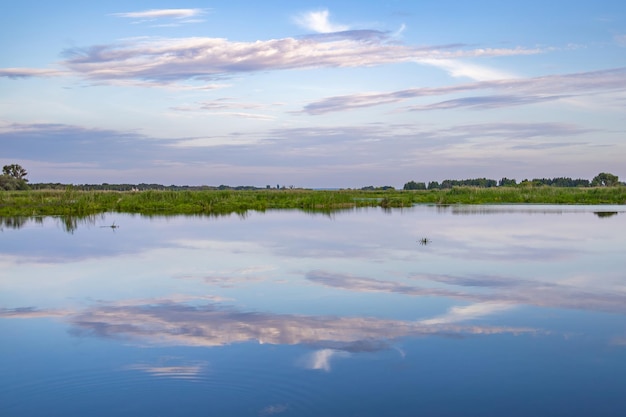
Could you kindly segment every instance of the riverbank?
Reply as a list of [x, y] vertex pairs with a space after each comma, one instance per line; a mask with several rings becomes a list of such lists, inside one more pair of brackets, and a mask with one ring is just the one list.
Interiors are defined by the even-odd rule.
[[214, 190], [192, 191], [143, 191], [139, 192], [58, 190], [0, 191], [0, 216], [67, 215], [85, 215], [109, 212], [152, 214], [216, 214], [241, 213], [250, 210], [264, 211], [270, 209], [296, 209], [316, 211], [329, 211], [357, 207], [406, 207], [416, 204], [559, 204], [626, 204], [626, 186], [609, 187], [570, 188], [545, 186], [541, 187], [496, 187], [492, 188], [456, 187], [451, 189], [410, 191], [398, 190], [371, 191], [355, 190]]

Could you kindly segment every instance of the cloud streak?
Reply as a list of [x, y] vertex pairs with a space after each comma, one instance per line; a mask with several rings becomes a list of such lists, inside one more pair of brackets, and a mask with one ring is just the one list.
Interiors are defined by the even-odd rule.
[[113, 13], [112, 16], [126, 18], [139, 19], [138, 22], [149, 21], [160, 19], [174, 19], [180, 23], [196, 23], [202, 21], [200, 20], [190, 18], [198, 17], [206, 13], [206, 9], [196, 8], [178, 8], [176, 9], [151, 9], [142, 11], [130, 12]]
[[626, 68], [615, 68], [615, 69], [529, 78], [510, 79], [478, 82], [451, 86], [407, 89], [384, 93], [361, 93], [357, 94], [331, 97], [308, 104], [303, 108], [303, 112], [312, 115], [319, 115], [332, 112], [399, 103], [413, 99], [478, 91], [506, 91], [506, 94], [460, 98], [433, 104], [408, 107], [404, 110], [427, 110], [472, 107], [485, 109], [542, 102], [560, 99], [577, 95], [604, 92], [621, 92], [626, 91]]
[[70, 73], [64, 71], [49, 69], [20, 68], [19, 68], [4, 68], [0, 70], [0, 77], [4, 77], [12, 79], [28, 78], [39, 77], [53, 77], [70, 75]]

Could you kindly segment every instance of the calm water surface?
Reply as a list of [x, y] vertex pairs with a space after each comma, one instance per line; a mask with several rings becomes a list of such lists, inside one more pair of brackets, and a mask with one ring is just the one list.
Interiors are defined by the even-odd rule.
[[283, 210], [221, 217], [145, 217], [112, 213], [81, 220], [0, 218], [0, 417], [65, 416], [626, 416], [626, 206], [523, 206], [419, 207], [400, 210], [355, 210], [326, 215]]

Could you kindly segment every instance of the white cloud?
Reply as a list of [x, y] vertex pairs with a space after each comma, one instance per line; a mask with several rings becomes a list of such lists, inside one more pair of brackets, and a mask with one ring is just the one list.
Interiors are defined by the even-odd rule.
[[306, 12], [299, 15], [294, 18], [294, 21], [303, 28], [319, 33], [328, 33], [339, 32], [349, 30], [349, 26], [329, 22], [329, 11], [325, 9], [323, 10]]
[[120, 13], [113, 13], [114, 16], [127, 18], [148, 19], [168, 18], [185, 19], [201, 15], [205, 13], [205, 9], [193, 8], [191, 9], [152, 9], [143, 11]]
[[[80, 76], [92, 82], [109, 83], [131, 80], [145, 83], [149, 87], [159, 86], [178, 87], [174, 82], [184, 80], [195, 82], [213, 80], [223, 81], [224, 77], [236, 74], [277, 70], [350, 67], [363, 67], [408, 62], [424, 62], [431, 59], [442, 60], [453, 60], [466, 57], [500, 56], [536, 54], [540, 50], [519, 48], [507, 49], [469, 49], [462, 45], [445, 45], [426, 48], [387, 42], [388, 38], [375, 31], [350, 31], [339, 35], [262, 40], [251, 42], [236, 42], [221, 38], [135, 38], [112, 44], [70, 49], [63, 52], [66, 58], [59, 63], [68, 69], [65, 73], [46, 69], [12, 68], [0, 69], [0, 76], [13, 77], [25, 77], [59, 75]], [[457, 69], [458, 72], [476, 76], [485, 75], [486, 71], [474, 68], [474, 71]], [[218, 88], [215, 84], [200, 88]]]
[[417, 61], [417, 62], [437, 67], [446, 70], [452, 77], [465, 77], [477, 81], [486, 81], [508, 79], [516, 78], [516, 76], [509, 73], [484, 66], [465, 62], [459, 60], [443, 59], [422, 59]]

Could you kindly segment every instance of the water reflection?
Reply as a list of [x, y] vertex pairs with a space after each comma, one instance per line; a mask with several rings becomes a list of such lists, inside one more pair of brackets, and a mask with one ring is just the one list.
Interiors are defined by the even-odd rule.
[[551, 415], [555, 409], [572, 416], [580, 410], [609, 410], [605, 416], [625, 408], [621, 387], [626, 383], [626, 283], [625, 278], [626, 217], [622, 206], [566, 207], [509, 206], [453, 207], [420, 206], [401, 210], [364, 209], [313, 215], [293, 210], [214, 217], [150, 217], [114, 214], [67, 221], [58, 218], [4, 219], [0, 252], [0, 361], [0, 416], [89, 415], [149, 416], [156, 415], [397, 415]]
[[[76, 231], [79, 226], [93, 226], [106, 217], [103, 213], [97, 215], [73, 216], [55, 216], [49, 217], [58, 223], [65, 232], [72, 234]], [[27, 217], [29, 216], [0, 216], [0, 232], [3, 228], [12, 229], [20, 229], [32, 224], [42, 227], [47, 217], [41, 216]]]
[[[323, 271], [312, 271], [306, 275], [307, 279], [319, 284], [350, 291], [365, 292], [388, 292], [420, 297], [433, 296], [459, 299], [470, 302], [486, 303], [490, 306], [500, 306], [497, 308], [514, 305], [530, 305], [542, 307], [576, 309], [626, 314], [626, 291], [603, 291], [598, 289], [546, 282], [534, 281], [509, 277], [488, 276], [468, 277], [441, 275], [415, 275], [410, 277], [418, 281], [443, 283], [453, 287], [461, 287], [461, 289], [454, 289], [435, 287], [423, 287], [349, 275], [335, 274]], [[463, 287], [490, 289], [489, 292], [472, 292], [463, 290]]]
[[152, 364], [140, 363], [127, 366], [125, 369], [133, 371], [140, 371], [157, 378], [166, 378], [179, 379], [193, 381], [197, 381], [201, 380], [203, 375], [207, 372], [207, 368], [208, 364], [205, 362], [184, 362], [170, 358], [161, 358], [158, 364]]
[[619, 213], [616, 211], [594, 211], [594, 213], [597, 217], [602, 218], [608, 218], [616, 215]]
[[0, 232], [4, 228], [15, 229], [19, 229], [23, 227], [27, 222], [32, 221], [38, 223], [42, 223], [43, 219], [41, 218], [37, 218], [20, 216], [4, 217], [0, 216]]
[[0, 317], [19, 318], [63, 317], [71, 326], [72, 335], [136, 340], [145, 343], [172, 345], [212, 347], [254, 341], [260, 344], [291, 345], [300, 344], [349, 352], [370, 352], [389, 349], [391, 341], [408, 336], [454, 336], [509, 333], [515, 334], [535, 332], [535, 329], [476, 325], [466, 326], [454, 324], [455, 320], [438, 320], [413, 321], [381, 319], [374, 317], [311, 316], [240, 311], [231, 306], [212, 304], [194, 305], [160, 300], [154, 304], [101, 305], [80, 311], [56, 310], [41, 310], [33, 308], [0, 309]]

